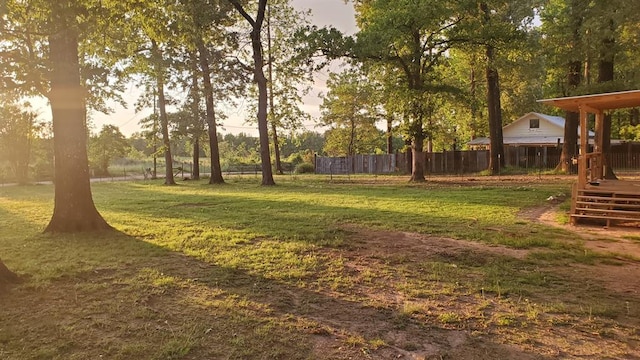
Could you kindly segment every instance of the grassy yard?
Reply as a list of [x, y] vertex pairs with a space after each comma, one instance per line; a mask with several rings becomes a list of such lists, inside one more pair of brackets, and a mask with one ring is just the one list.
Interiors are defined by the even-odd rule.
[[[234, 176], [226, 185], [214, 186], [192, 180], [170, 188], [155, 181], [101, 183], [92, 185], [98, 211], [118, 230], [111, 234], [41, 235], [53, 209], [53, 186], [0, 187], [0, 258], [27, 281], [0, 295], [0, 359], [464, 359], [639, 358], [640, 322], [639, 293], [612, 288], [598, 275], [610, 271], [639, 271], [633, 255], [589, 250], [580, 234], [560, 227], [545, 225], [522, 216], [526, 210], [549, 206], [546, 200], [550, 195], [569, 194], [569, 180], [561, 178], [499, 179], [472, 181], [459, 178], [433, 179], [422, 185], [409, 185], [405, 178], [387, 177], [333, 178], [308, 176], [276, 178], [277, 187], [259, 187], [257, 178]], [[566, 203], [556, 209], [561, 223]], [[640, 237], [627, 236], [626, 241], [640, 243]]]

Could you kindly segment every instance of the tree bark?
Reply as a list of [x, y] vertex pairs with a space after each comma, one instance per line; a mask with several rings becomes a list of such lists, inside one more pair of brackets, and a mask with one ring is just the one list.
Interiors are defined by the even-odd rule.
[[264, 62], [261, 38], [261, 31], [265, 16], [267, 0], [259, 0], [258, 5], [258, 12], [255, 20], [246, 12], [238, 0], [228, 0], [236, 9], [252, 26], [251, 38], [254, 64], [254, 80], [257, 84], [259, 93], [257, 118], [259, 133], [262, 176], [262, 185], [267, 186], [275, 185], [271, 164], [270, 156], [268, 127], [267, 114], [267, 80], [263, 71]]
[[168, 116], [166, 110], [166, 102], [164, 90], [164, 73], [162, 63], [162, 55], [158, 46], [155, 40], [152, 40], [152, 49], [155, 62], [156, 72], [155, 72], [158, 95], [158, 107], [160, 114], [160, 123], [163, 140], [165, 163], [165, 185], [176, 185], [173, 173], [173, 161], [171, 151], [171, 145], [169, 135], [169, 131]]
[[20, 278], [13, 272], [8, 269], [2, 261], [1, 259], [0, 261], [0, 290], [6, 286], [8, 285], [21, 283], [20, 282]]
[[51, 2], [51, 20], [58, 28], [49, 37], [49, 43], [51, 66], [51, 86], [48, 98], [51, 105], [53, 124], [54, 141], [55, 173], [54, 177], [55, 191], [54, 209], [52, 217], [44, 232], [74, 232], [107, 230], [112, 229], [98, 212], [92, 199], [87, 152], [87, 133], [86, 124], [85, 91], [81, 84], [75, 16], [67, 1]]
[[192, 179], [195, 180], [200, 180], [200, 169], [199, 165], [200, 153], [200, 145], [199, 138], [195, 135], [193, 146], [193, 153], [192, 160], [193, 158]]
[[[486, 61], [487, 99], [488, 109], [490, 140], [490, 156], [489, 169], [492, 175], [497, 175], [504, 166], [504, 149], [502, 127], [502, 118], [500, 94], [499, 75], [498, 71], [495, 66], [495, 49], [493, 45], [486, 45]], [[487, 3], [480, 3], [481, 10], [484, 12], [484, 20], [485, 26], [489, 24], [491, 15]]]
[[[614, 80], [614, 59], [615, 55], [614, 51], [615, 43], [613, 36], [608, 36], [602, 40], [602, 47], [599, 64], [598, 81], [600, 83], [610, 82]], [[611, 143], [612, 117], [610, 111], [604, 115], [603, 134], [601, 134], [603, 141], [603, 149], [602, 149], [605, 168], [604, 179], [617, 180], [618, 178], [610, 165], [611, 151]], [[609, 29], [612, 33], [616, 30], [612, 19], [609, 22]]]
[[[261, 26], [262, 22], [260, 16], [254, 26], [251, 35], [253, 51], [254, 67], [254, 78], [258, 86], [259, 93], [258, 110], [257, 118], [258, 118], [262, 175], [262, 185], [270, 186], [275, 184], [273, 177], [270, 157], [268, 131], [267, 116], [267, 80], [264, 74], [263, 67], [264, 62], [262, 53], [261, 34]], [[266, 4], [266, 0], [260, 0], [260, 4]]]
[[488, 62], [487, 69], [487, 96], [490, 136], [490, 159], [489, 168], [492, 175], [497, 175], [504, 166], [504, 151], [502, 127], [502, 119], [500, 95], [499, 76], [498, 72], [492, 65], [494, 57], [494, 50], [492, 46], [487, 46], [487, 58]]
[[[578, 128], [580, 121], [580, 117], [579, 113], [566, 111], [565, 115], [564, 140], [559, 164], [556, 169], [568, 174], [576, 167], [573, 164], [572, 159], [577, 157], [578, 132]], [[580, 73], [582, 65], [580, 61], [573, 61], [569, 63], [568, 69], [567, 84], [570, 91], [574, 89], [580, 85], [581, 79]]]
[[425, 182], [425, 155], [423, 150], [424, 146], [424, 135], [417, 134], [414, 139], [412, 146], [412, 175], [410, 181], [413, 182]]
[[393, 147], [393, 120], [392, 118], [389, 114], [387, 120], [386, 140], [387, 154], [393, 154], [394, 150]]
[[425, 164], [424, 145], [425, 135], [423, 127], [423, 113], [419, 103], [414, 106], [414, 121], [411, 125], [412, 141], [411, 145], [412, 159], [412, 166], [410, 182], [425, 182]]
[[284, 174], [282, 166], [278, 136], [277, 131], [277, 125], [275, 119], [274, 99], [273, 80], [273, 61], [274, 61], [271, 44], [271, 35], [270, 12], [270, 7], [268, 8], [267, 23], [268, 54], [269, 58], [268, 67], [269, 99], [269, 110], [271, 117], [271, 127], [273, 139], [275, 164], [276, 173], [281, 175]]
[[219, 145], [217, 135], [217, 127], [215, 113], [213, 89], [211, 81], [211, 72], [209, 62], [209, 53], [204, 44], [203, 40], [198, 36], [196, 41], [198, 49], [200, 66], [203, 78], [203, 83], [205, 95], [206, 113], [206, 120], [208, 128], [208, 134], [210, 151], [211, 173], [209, 184], [221, 184], [225, 183], [222, 173], [220, 161], [220, 156]]
[[200, 117], [200, 90], [198, 80], [199, 73], [198, 68], [198, 60], [196, 52], [190, 52], [192, 79], [192, 88], [191, 92], [192, 96], [191, 110], [193, 118], [193, 124], [194, 130], [192, 135], [193, 147], [192, 159], [193, 163], [192, 172], [192, 180], [200, 180], [200, 168], [199, 164], [200, 154], [200, 141], [201, 130], [200, 126], [201, 122]]
[[405, 169], [404, 173], [410, 175], [412, 174], [413, 160], [413, 152], [412, 145], [411, 147], [412, 141], [409, 139], [405, 139], [405, 147], [404, 145], [405, 151]]

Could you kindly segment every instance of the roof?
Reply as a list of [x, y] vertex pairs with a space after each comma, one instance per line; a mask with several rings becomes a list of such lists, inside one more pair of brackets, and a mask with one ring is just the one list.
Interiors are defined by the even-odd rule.
[[568, 111], [579, 112], [581, 107], [587, 107], [601, 111], [615, 109], [623, 108], [640, 107], [640, 90], [630, 90], [632, 91], [627, 91], [599, 94], [579, 96], [559, 98], [539, 100], [541, 103], [557, 107]]
[[565, 120], [564, 118], [559, 116], [555, 116], [539, 113], [534, 112], [530, 112], [522, 116], [511, 123], [507, 125], [506, 125], [502, 128], [505, 129], [519, 122], [520, 120], [532, 115], [536, 116], [536, 117], [544, 119], [553, 124], [563, 129], [565, 125]]
[[[506, 145], [550, 145], [557, 144], [559, 139], [562, 144], [564, 140], [564, 137], [536, 136], [530, 137], [509, 137], [503, 138], [503, 144]], [[469, 145], [475, 146], [480, 145], [490, 145], [490, 139], [486, 137], [480, 137], [482, 138], [477, 138], [467, 143]]]
[[[538, 137], [513, 137], [503, 138], [503, 145], [517, 146], [521, 145], [526, 146], [551, 146], [556, 145], [559, 140], [561, 144], [564, 143], [564, 137], [536, 136]], [[490, 145], [490, 139], [486, 137], [481, 137], [473, 140], [467, 143], [467, 145], [474, 146], [486, 145]], [[615, 139], [611, 139], [611, 144], [621, 144], [626, 141]], [[590, 138], [588, 143], [593, 144], [593, 138]]]

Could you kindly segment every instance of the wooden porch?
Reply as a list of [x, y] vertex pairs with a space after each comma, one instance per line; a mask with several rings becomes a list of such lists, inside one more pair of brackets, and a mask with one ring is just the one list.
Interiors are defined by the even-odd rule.
[[[579, 220], [588, 220], [604, 222], [608, 227], [615, 223], [628, 223], [638, 227], [640, 223], [640, 182], [613, 180], [605, 179], [607, 164], [603, 151], [604, 115], [605, 111], [623, 108], [640, 107], [640, 90], [620, 92], [543, 100], [539, 101], [568, 111], [580, 113], [580, 150], [578, 160], [578, 178], [572, 189], [571, 223], [576, 225]], [[589, 114], [593, 114], [595, 118], [595, 135], [593, 149], [588, 144], [588, 123]]]

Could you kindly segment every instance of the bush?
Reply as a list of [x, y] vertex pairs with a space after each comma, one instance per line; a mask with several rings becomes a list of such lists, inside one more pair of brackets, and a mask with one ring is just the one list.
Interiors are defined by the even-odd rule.
[[314, 173], [315, 171], [314, 165], [310, 163], [299, 163], [295, 168], [295, 173], [299, 174], [308, 173]]

